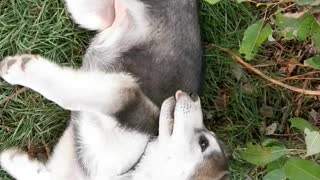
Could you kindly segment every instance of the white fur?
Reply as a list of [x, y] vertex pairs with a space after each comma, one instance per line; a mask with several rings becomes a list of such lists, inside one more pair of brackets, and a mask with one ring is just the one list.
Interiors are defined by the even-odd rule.
[[[136, 132], [128, 131], [119, 127], [115, 120], [111, 119], [112, 117], [105, 116], [100, 114], [86, 113], [81, 113], [79, 118], [84, 119], [88, 119], [87, 121], [85, 120], [79, 122], [83, 124], [78, 127], [83, 128], [83, 130], [87, 133], [79, 135], [84, 144], [84, 149], [90, 149], [90, 151], [81, 152], [82, 156], [90, 157], [90, 162], [86, 163], [86, 167], [96, 172], [90, 172], [90, 174], [93, 174], [92, 179], [100, 179], [99, 177], [103, 178], [110, 179], [115, 176], [127, 171], [134, 165], [129, 162], [136, 162], [138, 158], [143, 152], [148, 141], [148, 136]], [[97, 122], [104, 123], [102, 124], [97, 124], [91, 121], [93, 119]]]
[[[87, 179], [77, 165], [75, 157], [73, 130], [69, 127], [65, 132], [57, 146], [52, 157], [46, 165], [34, 160], [29, 159], [26, 153], [10, 149], [0, 153], [0, 163], [2, 167], [18, 180], [56, 180], [101, 180], [105, 179], [118, 180], [128, 179], [128, 176], [122, 177], [118, 175], [127, 170], [136, 162], [145, 149], [148, 140], [148, 136], [132, 131], [122, 129], [113, 118], [100, 108], [109, 106], [111, 110], [117, 109], [117, 102], [120, 95], [114, 91], [126, 87], [135, 86], [134, 80], [129, 76], [121, 74], [107, 74], [77, 71], [60, 67], [38, 56], [24, 55], [7, 58], [0, 64], [0, 74], [8, 83], [24, 85], [36, 90], [50, 99], [69, 109], [82, 111], [77, 122], [82, 123], [79, 127], [84, 129], [86, 133], [77, 136], [84, 144], [85, 148], [90, 148], [90, 151], [80, 152], [83, 156], [90, 157], [90, 162], [85, 162], [85, 166], [91, 170], [91, 176]], [[204, 129], [200, 101], [193, 102], [189, 97], [181, 95], [174, 105], [171, 98], [163, 104], [161, 112], [159, 134], [159, 138], [148, 145], [145, 155], [136, 170], [129, 175], [131, 180], [140, 180], [177, 179], [182, 180], [190, 178], [204, 157], [199, 146], [196, 129]], [[210, 142], [210, 146], [205, 154], [214, 151], [221, 151], [216, 139], [209, 133], [205, 134]], [[108, 80], [110, 88], [95, 84], [96, 88], [83, 88], [88, 84]], [[95, 96], [106, 98], [102, 101], [93, 101], [91, 93]], [[171, 116], [171, 108], [175, 105], [174, 120]], [[76, 87], [72, 94], [66, 87]], [[105, 93], [113, 96], [103, 97]], [[87, 105], [95, 106], [98, 111]], [[67, 99], [67, 104], [63, 101]]]
[[214, 151], [221, 152], [221, 150], [215, 138], [207, 132], [204, 132], [210, 143], [210, 145], [204, 154], [202, 153], [198, 143], [197, 133], [195, 129], [204, 129], [200, 100], [194, 102], [185, 95], [177, 98], [177, 103], [174, 103], [175, 107], [174, 116], [174, 124], [172, 124], [173, 118], [167, 113], [171, 113], [170, 109], [172, 106], [172, 98], [165, 101], [162, 106], [161, 109], [159, 133], [159, 137], [156, 141], [149, 144], [145, 157], [137, 169], [132, 175], [132, 180], [161, 180], [165, 179], [176, 180], [186, 180], [191, 178], [200, 163], [205, 159], [205, 155], [207, 155]]
[[[143, 152], [148, 140], [148, 136], [138, 133], [123, 130], [109, 114], [118, 110], [119, 105], [115, 102], [127, 103], [122, 99], [126, 99], [126, 94], [122, 94], [124, 89], [136, 87], [135, 79], [128, 75], [122, 74], [107, 74], [96, 72], [88, 72], [78, 71], [67, 68], [63, 68], [39, 56], [25, 55], [20, 56], [8, 57], [1, 62], [0, 71], [1, 77], [11, 84], [17, 84], [25, 86], [35, 90], [64, 108], [75, 111], [81, 111], [79, 122], [82, 123], [79, 127], [84, 128], [86, 134], [79, 135], [80, 140], [84, 142], [87, 147], [97, 151], [90, 151], [91, 155], [85, 152], [81, 152], [85, 156], [91, 157], [93, 163], [85, 164], [90, 169], [94, 169], [91, 179], [96, 180], [111, 177], [129, 169], [133, 165], [129, 162], [136, 162], [139, 155]], [[48, 172], [43, 175], [38, 173], [39, 178], [48, 179], [43, 177], [65, 180], [76, 179], [83, 179], [75, 161], [74, 147], [72, 130], [69, 128], [65, 133], [54, 152], [53, 157], [48, 164]], [[14, 158], [6, 158], [12, 155], [16, 151], [9, 150], [4, 152], [0, 155], [1, 159], [0, 164], [13, 176], [19, 180], [29, 176], [22, 176], [29, 171], [21, 172], [20, 162], [24, 165], [29, 164], [31, 169], [39, 168], [43, 165], [34, 160], [29, 160], [24, 153], [14, 154]], [[104, 124], [96, 124], [93, 122], [100, 122]], [[31, 177], [36, 175], [32, 172]]]
[[[109, 114], [118, 110], [118, 106], [115, 102], [120, 102], [123, 98], [119, 94], [119, 90], [129, 88], [138, 87], [134, 78], [126, 74], [120, 73], [111, 73], [107, 74], [100, 72], [87, 72], [64, 67], [63, 68], [39, 56], [25, 55], [20, 56], [8, 57], [2, 61], [3, 65], [0, 74], [4, 80], [11, 84], [16, 85], [16, 84], [28, 87], [42, 94], [48, 99], [53, 101], [65, 109], [75, 111], [98, 112]], [[22, 69], [23, 58], [32, 58], [25, 66], [25, 69]], [[16, 61], [8, 70], [5, 63], [12, 60]]]
[[31, 160], [26, 153], [16, 149], [9, 149], [0, 154], [0, 160], [2, 168], [8, 172], [8, 173], [14, 177], [19, 180], [44, 180], [42, 179], [50, 180], [50, 173], [43, 164], [35, 160]]
[[90, 0], [92, 1], [84, 0], [67, 0], [66, 3], [69, 11], [72, 15], [75, 21], [83, 27], [92, 30], [101, 30], [110, 26], [110, 23], [111, 19], [106, 19], [111, 17], [112, 16], [112, 12], [111, 12], [114, 5], [114, 0]]

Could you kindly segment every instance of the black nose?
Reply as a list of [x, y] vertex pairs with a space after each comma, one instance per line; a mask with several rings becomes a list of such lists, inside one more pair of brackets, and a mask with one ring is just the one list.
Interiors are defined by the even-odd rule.
[[199, 98], [197, 94], [193, 93], [189, 93], [189, 95], [194, 102], [196, 102], [198, 99]]

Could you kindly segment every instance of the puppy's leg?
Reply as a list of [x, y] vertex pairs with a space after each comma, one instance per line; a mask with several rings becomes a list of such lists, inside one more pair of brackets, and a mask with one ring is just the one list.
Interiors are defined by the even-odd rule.
[[174, 121], [173, 117], [173, 113], [175, 106], [175, 101], [174, 97], [171, 97], [164, 101], [161, 107], [159, 123], [159, 136], [158, 138], [160, 142], [167, 143], [171, 136], [173, 129], [173, 125]]
[[141, 92], [138, 85], [133, 77], [129, 75], [120, 73], [110, 73], [108, 74], [100, 72], [88, 72], [61, 67], [39, 56], [29, 55], [8, 57], [3, 60], [0, 65], [0, 76], [10, 84], [16, 84], [28, 87], [38, 92], [47, 98], [53, 101], [65, 109], [76, 111], [97, 112], [111, 114], [118, 112], [125, 105], [134, 98], [141, 97]]
[[71, 13], [74, 20], [83, 27], [92, 30], [100, 30], [105, 28], [111, 26], [114, 20], [115, 16], [115, 0], [66, 0], [66, 2], [69, 12]]
[[42, 163], [36, 160], [31, 160], [28, 156], [28, 154], [19, 150], [15, 149], [9, 149], [7, 150], [6, 150], [0, 154], [0, 163], [1, 167], [17, 180], [51, 180], [50, 173]]
[[[137, 0], [65, 0], [68, 10], [71, 14], [74, 20], [83, 27], [87, 29], [94, 30], [103, 30], [112, 26], [120, 24], [118, 23], [123, 19], [129, 11], [132, 16], [141, 16], [141, 14], [144, 14], [144, 9], [145, 5], [141, 1]], [[142, 19], [138, 19], [140, 24]], [[136, 17], [134, 18], [140, 18]]]
[[52, 176], [54, 175], [55, 179], [60, 180], [82, 180], [83, 176], [82, 172], [80, 172], [77, 165], [74, 146], [73, 131], [71, 126], [69, 126], [66, 130], [63, 135], [60, 139], [58, 143], [55, 147], [52, 155], [46, 166], [50, 171]]

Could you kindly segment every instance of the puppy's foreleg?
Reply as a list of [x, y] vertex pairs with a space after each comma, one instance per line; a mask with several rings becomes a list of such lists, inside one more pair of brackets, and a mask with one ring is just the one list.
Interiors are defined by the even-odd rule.
[[111, 114], [121, 110], [121, 105], [125, 105], [133, 97], [137, 97], [141, 91], [135, 79], [131, 76], [123, 73], [116, 73], [90, 72], [75, 70], [71, 68], [61, 67], [40, 56], [30, 55], [22, 55], [18, 56], [8, 57], [3, 60], [0, 65], [0, 76], [10, 84], [16, 84], [28, 87], [34, 90], [66, 109], [76, 111], [98, 112]]

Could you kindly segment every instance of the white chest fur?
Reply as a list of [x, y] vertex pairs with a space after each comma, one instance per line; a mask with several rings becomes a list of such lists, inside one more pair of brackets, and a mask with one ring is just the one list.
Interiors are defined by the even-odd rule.
[[131, 168], [138, 160], [141, 155], [144, 151], [149, 138], [147, 136], [137, 132], [123, 129], [112, 117], [100, 114], [86, 113], [81, 113], [78, 120], [79, 124], [78, 140], [84, 146], [79, 153], [79, 155], [85, 157], [83, 164], [89, 169], [94, 170], [94, 172], [89, 172], [91, 178], [103, 177], [106, 178], [106, 175], [112, 177], [125, 172]]

